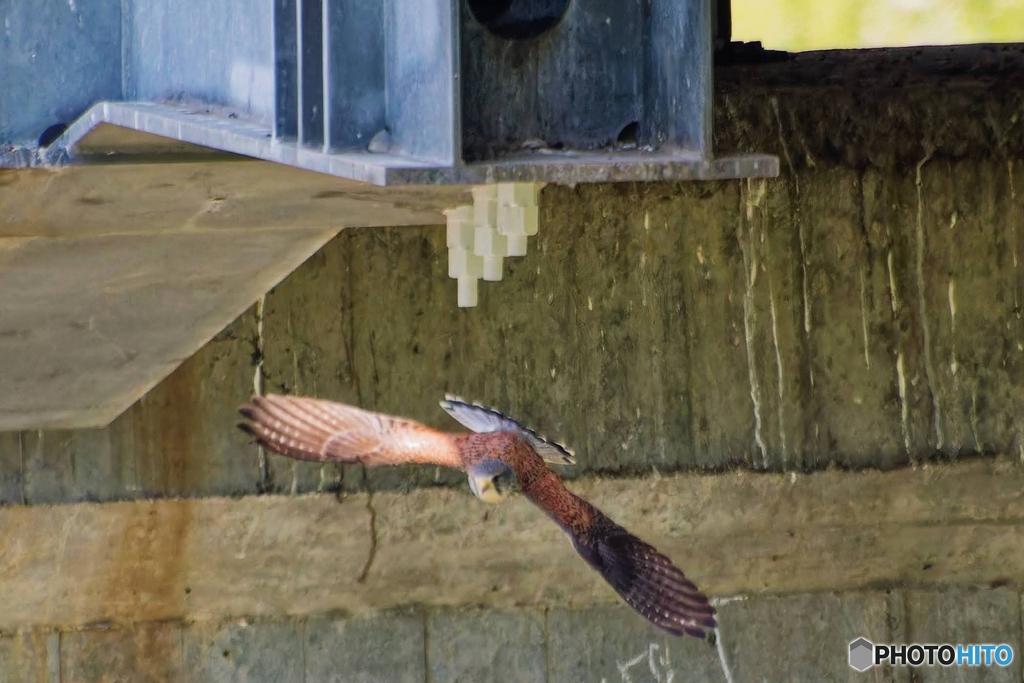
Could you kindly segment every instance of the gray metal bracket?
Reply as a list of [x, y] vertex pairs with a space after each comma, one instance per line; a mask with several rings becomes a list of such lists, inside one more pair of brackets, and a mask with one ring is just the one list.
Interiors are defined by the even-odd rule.
[[[709, 0], [592, 0], [572, 2], [453, 0], [269, 0], [254, 8], [240, 0], [215, 0], [199, 12], [179, 12], [172, 0], [148, 0], [121, 5], [121, 44], [98, 41], [94, 34], [114, 27], [71, 28], [65, 39], [93, 50], [120, 49], [117, 58], [81, 60], [81, 69], [120, 68], [122, 87], [82, 113], [58, 140], [43, 150], [17, 143], [0, 152], [0, 165], [11, 167], [76, 162], [124, 150], [100, 148], [92, 131], [103, 124], [381, 186], [409, 184], [477, 184], [506, 181], [564, 183], [770, 177], [778, 174], [778, 158], [766, 154], [714, 155], [712, 148], [712, 14]], [[31, 92], [32, 71], [0, 67], [13, 90]], [[512, 37], [521, 26], [543, 26], [541, 36]], [[67, 111], [71, 103], [54, 101], [40, 110]], [[46, 92], [47, 98], [82, 97], [81, 93]], [[68, 63], [66, 80], [74, 80], [79, 63]], [[41, 131], [55, 121], [41, 118], [31, 129]], [[0, 129], [0, 140], [19, 133]]]
[[[495, 161], [443, 166], [414, 157], [393, 153], [331, 152], [276, 138], [268, 127], [209, 112], [209, 107], [131, 102], [103, 102], [88, 110], [50, 147], [8, 158], [10, 166], [44, 166], [126, 154], [158, 154], [176, 150], [176, 143], [255, 158], [379, 186], [452, 184], [471, 185], [498, 182], [592, 183], [626, 181], [693, 180], [721, 178], [772, 177], [778, 174], [778, 157], [766, 155], [738, 155], [706, 159], [695, 153], [667, 151], [591, 151], [541, 150], [517, 153]], [[146, 139], [105, 129], [108, 125], [153, 136]]]

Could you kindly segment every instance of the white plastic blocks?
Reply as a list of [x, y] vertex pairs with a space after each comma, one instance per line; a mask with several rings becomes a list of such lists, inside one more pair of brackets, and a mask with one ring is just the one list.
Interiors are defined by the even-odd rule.
[[498, 281], [502, 279], [504, 258], [511, 256], [522, 256], [526, 254], [528, 236], [536, 235], [538, 230], [538, 199], [542, 183], [498, 183], [478, 186], [472, 189], [474, 203], [445, 211], [447, 219], [447, 243], [449, 251], [449, 276], [458, 280], [458, 307], [476, 307], [479, 280]]

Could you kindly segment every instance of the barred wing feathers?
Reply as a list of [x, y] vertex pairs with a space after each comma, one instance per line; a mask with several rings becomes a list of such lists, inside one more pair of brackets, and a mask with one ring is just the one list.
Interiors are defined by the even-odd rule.
[[408, 463], [433, 464], [463, 469], [463, 462], [451, 435], [431, 429], [417, 422], [370, 411], [331, 401], [295, 396], [269, 395], [256, 397], [239, 409], [245, 420], [238, 425], [267, 449], [295, 459], [314, 461], [360, 462], [368, 466], [393, 465]]
[[564, 465], [576, 463], [573, 452], [564, 445], [545, 438], [533, 430], [522, 425], [516, 420], [494, 409], [466, 401], [456, 396], [448, 395], [439, 404], [448, 414], [467, 428], [477, 433], [485, 433], [505, 431], [516, 433], [525, 439], [545, 461], [554, 464]]
[[599, 512], [598, 517], [590, 529], [580, 534], [570, 534], [574, 547], [582, 558], [604, 578], [626, 603], [658, 627], [673, 634], [704, 638], [708, 630], [716, 628], [715, 610], [698, 588], [664, 555]]

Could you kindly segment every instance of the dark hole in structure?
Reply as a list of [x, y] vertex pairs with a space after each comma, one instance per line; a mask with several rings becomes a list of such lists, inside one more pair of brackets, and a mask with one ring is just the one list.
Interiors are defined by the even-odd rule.
[[626, 148], [632, 148], [637, 146], [638, 142], [640, 127], [638, 121], [632, 121], [622, 128], [617, 137], [616, 142], [618, 146]]
[[474, 18], [493, 34], [506, 40], [526, 40], [538, 37], [557, 25], [565, 14], [570, 0], [467, 0], [470, 11]]
[[38, 146], [42, 148], [47, 147], [60, 137], [67, 129], [67, 124], [63, 123], [57, 123], [46, 128], [38, 138]]

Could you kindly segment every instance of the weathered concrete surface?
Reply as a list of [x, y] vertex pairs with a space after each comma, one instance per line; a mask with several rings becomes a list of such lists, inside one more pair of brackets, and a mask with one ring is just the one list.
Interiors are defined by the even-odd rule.
[[[210, 441], [179, 438], [167, 452], [158, 448], [166, 427], [199, 423], [207, 434], [231, 430], [231, 411], [248, 390], [240, 383], [262, 357], [266, 390], [304, 392], [403, 414], [437, 426], [454, 426], [434, 404], [447, 390], [499, 407], [579, 450], [581, 463], [566, 474], [744, 468], [773, 470], [902, 466], [922, 458], [1024, 452], [1024, 346], [1022, 240], [1024, 131], [1017, 118], [1024, 103], [1024, 48], [1003, 46], [807, 54], [785, 63], [719, 69], [716, 129], [720, 148], [772, 151], [784, 160], [784, 176], [772, 181], [549, 187], [542, 193], [541, 228], [524, 259], [508, 259], [503, 282], [482, 284], [479, 308], [459, 310], [447, 271], [444, 231], [441, 227], [346, 230], [265, 297], [263, 334], [216, 353], [234, 353], [232, 381], [210, 380], [202, 363], [169, 377], [175, 399], [132, 411], [132, 428], [154, 436], [145, 455], [121, 449], [121, 418], [106, 436], [25, 435], [0, 440], [3, 500], [37, 502], [126, 499], [170, 489], [191, 496], [262, 491], [375, 490], [462, 484], [462, 478], [430, 471], [338, 471], [269, 458], [262, 469], [255, 450], [231, 439], [223, 451]], [[111, 166], [107, 182], [88, 181], [75, 172], [26, 171], [14, 185], [2, 187], [6, 234], [20, 235], [52, 201], [52, 231], [104, 231], [103, 214], [130, 228], [139, 208], [125, 197], [145, 196], [147, 220], [172, 232], [190, 219], [212, 233], [240, 226], [306, 230], [364, 224], [382, 199], [310, 173], [261, 185], [258, 162], [223, 161], [219, 176], [191, 178], [186, 164], [162, 164], [169, 188], [146, 172]], [[438, 209], [412, 190], [397, 190], [389, 221], [440, 223]], [[100, 478], [56, 455], [37, 468], [38, 441], [51, 451], [59, 444], [109, 474]], [[138, 472], [172, 463], [176, 486], [142, 485]], [[235, 325], [259, 329], [252, 312]], [[244, 473], [226, 464], [244, 460]]]
[[[546, 189], [541, 233], [527, 258], [509, 261], [505, 282], [484, 285], [478, 310], [467, 312], [451, 307], [451, 284], [444, 276], [443, 232], [435, 229], [349, 233], [328, 247], [352, 253], [351, 336], [325, 329], [318, 342], [326, 358], [355, 357], [351, 383], [322, 394], [405, 415], [440, 426], [447, 423], [430, 405], [448, 390], [499, 406], [549, 434], [563, 439], [583, 453], [578, 471], [642, 471], [745, 465], [757, 469], [817, 469], [834, 462], [846, 466], [892, 467], [937, 454], [1012, 452], [1021, 445], [1022, 321], [1011, 308], [1024, 283], [1012, 259], [1015, 226], [1024, 219], [1021, 195], [1013, 195], [1005, 164], [931, 162], [923, 167], [920, 202], [914, 178], [885, 177], [886, 193], [902, 186], [907, 207], [903, 219], [876, 217], [877, 174], [832, 166], [772, 182], [735, 185]], [[954, 212], [943, 212], [941, 197], [965, 206], [979, 197], [979, 187], [960, 182], [959, 174], [989, 177], [994, 199], [968, 219], [960, 209], [952, 242], [947, 241]], [[941, 442], [932, 423], [937, 419], [945, 426]], [[399, 482], [372, 479], [370, 485], [393, 486]], [[917, 210], [922, 212], [922, 240], [917, 235]]]
[[[633, 620], [626, 609], [619, 605], [572, 609], [557, 608], [548, 610], [546, 619], [548, 683], [572, 683], [576, 681], [625, 681], [658, 683], [670, 679], [724, 683], [725, 679], [716, 651], [705, 642], [690, 638], [674, 638], [646, 623]], [[731, 602], [719, 608], [722, 612], [734, 610]], [[731, 643], [730, 635], [722, 642]]]
[[[330, 497], [294, 499], [295, 509], [283, 498], [176, 500], [123, 504], [11, 508], [3, 511], [15, 515], [5, 520], [23, 530], [9, 535], [3, 541], [4, 580], [0, 592], [10, 619], [3, 619], [3, 629], [26, 623], [88, 623], [103, 621], [159, 620], [189, 616], [200, 618], [227, 614], [308, 613], [333, 590], [350, 590], [370, 553], [369, 520], [365, 504], [337, 505]], [[23, 514], [35, 510], [51, 512], [47, 519], [36, 520], [17, 515], [19, 508]], [[34, 596], [24, 592], [28, 585], [38, 586]], [[293, 600], [306, 593], [305, 606]], [[282, 513], [282, 503], [297, 514]]]
[[[783, 681], [893, 681], [908, 682], [908, 669], [879, 667], [860, 674], [848, 667], [848, 644], [860, 636], [877, 643], [893, 642], [888, 623], [890, 596], [883, 593], [820, 594], [752, 598], [740, 609], [728, 609], [728, 604], [721, 611], [721, 632], [736, 680]], [[787, 619], [784, 615], [803, 615], [798, 619]]]
[[[356, 369], [352, 351], [352, 259], [348, 248], [350, 240], [337, 240], [330, 243], [267, 295], [262, 318], [262, 376], [265, 389], [272, 392], [336, 396], [340, 400], [359, 404]], [[300, 462], [269, 453], [267, 477], [262, 488], [279, 492], [302, 492], [338, 488], [342, 474], [337, 466]]]
[[10, 430], [36, 427], [61, 428], [104, 426], [151, 389], [253, 303], [264, 291], [283, 278], [333, 236], [335, 230], [251, 230], [244, 233], [227, 230], [186, 229], [179, 232], [150, 235], [107, 235], [91, 237], [0, 238], [0, 291], [13, 294], [0, 298], [0, 354], [17, 362], [5, 363], [0, 371], [0, 428]]
[[[480, 612], [462, 612], [432, 615], [427, 622], [428, 640], [426, 658], [429, 663], [428, 680], [461, 683], [488, 680], [501, 680], [522, 683], [543, 680], [546, 671], [543, 612], [489, 610]], [[504, 643], [514, 643], [514, 647], [504, 647]]]
[[443, 220], [440, 210], [465, 200], [466, 188], [407, 188], [388, 194], [377, 188], [273, 164], [207, 154], [178, 154], [166, 160], [130, 155], [128, 161], [59, 168], [0, 172], [0, 292], [15, 294], [0, 298], [0, 355], [17, 361], [0, 365], [0, 429], [103, 427], [131, 405], [344, 227], [435, 223]]
[[61, 659], [59, 681], [63, 683], [83, 683], [125, 681], [144, 683], [160, 683], [182, 679], [182, 630], [179, 623], [145, 623], [127, 630], [113, 629], [95, 629], [87, 631], [74, 631], [60, 634]]
[[22, 434], [15, 432], [0, 433], [0, 505], [24, 503], [23, 489], [22, 444]]
[[[544, 225], [568, 227], [541, 232], [526, 258], [509, 261], [506, 281], [483, 286], [480, 307], [470, 312], [453, 307], [453, 283], [446, 277], [442, 229], [345, 232], [267, 298], [263, 343], [268, 391], [303, 391], [407, 415], [438, 426], [452, 425], [432, 403], [449, 390], [502, 407], [542, 431], [566, 440], [581, 452], [579, 471], [670, 470], [694, 467], [817, 468], [833, 461], [852, 466], [894, 466], [938, 450], [916, 290], [916, 231], [903, 251], [864, 242], [858, 206], [877, 181], [862, 181], [856, 172], [839, 168], [800, 176], [801, 188], [810, 188], [799, 214], [821, 214], [822, 222], [793, 231], [763, 214], [788, 201], [790, 180], [744, 186], [671, 187], [615, 188], [621, 197], [610, 201], [608, 188], [552, 189], [545, 192]], [[1022, 288], [1010, 259], [932, 277], [939, 301], [929, 308], [929, 358], [937, 388], [940, 420], [962, 427], [943, 436], [942, 452], [1008, 452], [1019, 448], [1020, 350], [1013, 341], [1024, 334], [1016, 315], [970, 305], [963, 292], [1009, 296]], [[945, 164], [922, 167], [923, 182], [934, 196], [968, 197]], [[1003, 215], [1001, 239], [1012, 241], [1015, 222], [1024, 214], [1006, 185], [1002, 200], [988, 209]], [[411, 484], [405, 473], [370, 473], [370, 486], [392, 488]], [[932, 271], [968, 247], [946, 246], [928, 259]], [[296, 480], [296, 491], [313, 490], [322, 483], [318, 473]], [[291, 491], [290, 462], [273, 485]], [[949, 323], [950, 281], [960, 324]], [[743, 228], [730, 227], [730, 212], [741, 211]], [[580, 222], [581, 207], [610, 203], [614, 209], [586, 210]], [[944, 235], [950, 216], [928, 229]], [[430, 475], [412, 479], [413, 486], [435, 483]], [[796, 263], [802, 238], [807, 262]], [[906, 190], [916, 203], [916, 189], [909, 179]], [[252, 350], [239, 347], [241, 364]]]
[[236, 320], [107, 428], [92, 430], [63, 430], [11, 433], [5, 439], [4, 459], [22, 464], [10, 470], [7, 502], [33, 504], [155, 496], [233, 494], [253, 491], [261, 478], [258, 453], [241, 432], [232, 428], [237, 414], [235, 409], [253, 392], [254, 374], [252, 359], [258, 348], [258, 320], [251, 310]]
[[[8, 636], [0, 636], [0, 672], [7, 683], [50, 683], [48, 649], [48, 640], [59, 639], [59, 634], [49, 634], [39, 631], [24, 631]], [[55, 660], [59, 665], [59, 657]]]
[[426, 680], [426, 660], [425, 647], [426, 625], [422, 614], [379, 614], [371, 617], [359, 619], [311, 618], [305, 621], [303, 628], [304, 638], [305, 680], [332, 683], [355, 681], [362, 683], [417, 683]]
[[781, 156], [783, 173], [838, 165], [856, 169], [875, 168], [911, 174], [931, 148], [936, 159], [1004, 161], [1024, 157], [1024, 129], [1016, 116], [1024, 102], [1024, 44], [1007, 44], [820, 51], [794, 54], [789, 61], [731, 66], [715, 69], [715, 146], [730, 149], [758, 149]]
[[[620, 605], [571, 609], [458, 610], [421, 608], [375, 614], [368, 618], [321, 614], [306, 618], [282, 617], [267, 621], [240, 618], [184, 623], [146, 623], [127, 629], [107, 626], [47, 634], [35, 630], [0, 638], [0, 677], [15, 682], [155, 680], [177, 683], [208, 681], [278, 682], [451, 683], [458, 681], [522, 680], [556, 683], [670, 683], [674, 681], [725, 682], [722, 665], [714, 646], [694, 639], [670, 637], [637, 618], [628, 608]], [[724, 655], [736, 682], [789, 681], [1020, 681], [1018, 592], [1001, 590], [869, 591], [731, 599], [718, 606]], [[1005, 642], [1015, 647], [1015, 662], [1008, 668], [879, 667], [859, 674], [847, 666], [848, 642], [862, 636], [879, 643], [940, 642]]]
[[303, 683], [305, 679], [302, 652], [301, 625], [291, 621], [255, 622], [240, 621], [222, 624], [208, 623], [197, 624], [185, 630], [183, 636], [185, 680], [215, 683], [232, 683], [236, 681], [278, 681], [282, 683]]
[[[193, 147], [163, 151], [164, 155], [126, 154], [118, 163], [38, 169], [0, 170], [0, 200], [5, 208], [0, 220], [0, 237], [88, 237], [186, 232], [192, 230], [314, 230], [325, 232], [355, 227], [437, 224], [444, 223], [443, 208], [472, 201], [467, 187], [437, 187], [381, 188], [276, 164], [230, 155], [214, 155]], [[96, 149], [97, 157], [106, 154]]]
[[1008, 667], [992, 667], [988, 671], [970, 666], [942, 672], [922, 667], [918, 678], [924, 683], [941, 680], [967, 683], [974, 681], [994, 681], [1019, 682], [1022, 675], [1021, 657], [1024, 653], [1021, 629], [1021, 595], [1013, 590], [1000, 589], [987, 591], [948, 590], [940, 594], [918, 591], [909, 591], [904, 594], [902, 607], [906, 616], [901, 635], [905, 642], [926, 643], [976, 643], [1009, 644], [1014, 650], [1014, 660]]
[[[574, 553], [561, 531], [523, 498], [496, 507], [483, 506], [465, 490], [437, 489], [400, 493], [352, 494], [339, 501], [333, 496], [214, 498], [52, 506], [17, 506], [0, 509], [0, 527], [8, 530], [0, 542], [0, 628], [243, 616], [301, 615], [333, 610], [354, 614], [403, 605], [578, 606], [615, 602], [615, 595]], [[978, 460], [954, 466], [938, 466], [887, 473], [822, 473], [806, 476], [734, 474], [611, 480], [588, 478], [575, 482], [573, 489], [674, 558], [709, 593], [719, 595], [836, 591], [887, 586], [986, 585], [993, 583], [1024, 584], [1024, 470], [1012, 463]]]

